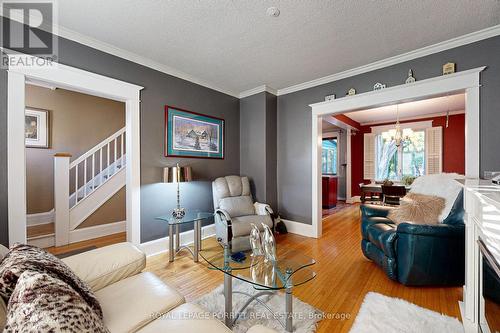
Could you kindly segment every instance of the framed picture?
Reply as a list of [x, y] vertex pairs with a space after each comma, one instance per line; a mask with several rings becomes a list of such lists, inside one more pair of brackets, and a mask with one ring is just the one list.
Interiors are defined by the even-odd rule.
[[30, 108], [26, 108], [25, 113], [25, 143], [26, 147], [37, 148], [49, 148], [49, 111], [45, 110]]
[[196, 158], [209, 158], [224, 159], [224, 120], [219, 118], [196, 113], [166, 105], [165, 108], [165, 156], [185, 157]]

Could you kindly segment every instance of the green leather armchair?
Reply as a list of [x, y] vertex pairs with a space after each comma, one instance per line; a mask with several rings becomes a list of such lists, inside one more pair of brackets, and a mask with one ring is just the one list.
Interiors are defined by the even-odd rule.
[[372, 205], [361, 205], [362, 218], [361, 223], [362, 240], [361, 245], [363, 254], [382, 268], [388, 277], [405, 285], [421, 286], [426, 285], [463, 285], [465, 270], [465, 227], [463, 219], [464, 214], [463, 203], [463, 193], [460, 192], [448, 217], [440, 225], [423, 225], [407, 223], [396, 224], [387, 217], [392, 207]]

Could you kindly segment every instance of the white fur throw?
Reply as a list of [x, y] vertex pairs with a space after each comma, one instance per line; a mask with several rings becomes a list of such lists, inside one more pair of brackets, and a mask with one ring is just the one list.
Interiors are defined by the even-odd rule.
[[440, 174], [427, 175], [416, 178], [411, 187], [411, 192], [416, 193], [441, 197], [445, 199], [445, 207], [441, 213], [439, 220], [440, 223], [444, 221], [448, 216], [458, 195], [462, 189], [461, 185], [455, 179], [464, 179], [465, 177], [456, 173], [442, 173]]

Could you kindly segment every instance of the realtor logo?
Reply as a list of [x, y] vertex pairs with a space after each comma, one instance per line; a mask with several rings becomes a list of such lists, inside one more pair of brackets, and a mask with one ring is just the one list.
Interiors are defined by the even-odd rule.
[[26, 1], [20, 0], [14, 1], [2, 1], [2, 15], [9, 19], [3, 19], [1, 35], [1, 45], [5, 52], [9, 52], [10, 56], [2, 54], [2, 67], [23, 66], [52, 66], [57, 56], [57, 44], [58, 40], [56, 36], [57, 31], [54, 31], [57, 26], [57, 12], [54, 0], [36, 0]]

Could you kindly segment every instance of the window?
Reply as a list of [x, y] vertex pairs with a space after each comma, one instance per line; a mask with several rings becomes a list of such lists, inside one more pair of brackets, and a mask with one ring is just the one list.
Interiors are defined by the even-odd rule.
[[417, 177], [425, 174], [425, 130], [419, 130], [413, 131], [409, 129], [403, 129], [403, 137], [408, 138], [397, 148], [392, 138], [394, 134], [390, 131], [383, 132], [377, 135], [375, 144], [376, 154], [376, 179], [379, 180], [389, 179], [394, 180], [400, 180], [404, 176], [410, 176]]
[[322, 144], [322, 173], [326, 174], [337, 175], [337, 165], [338, 149], [338, 145], [337, 138], [329, 138], [327, 139], [323, 139]]

